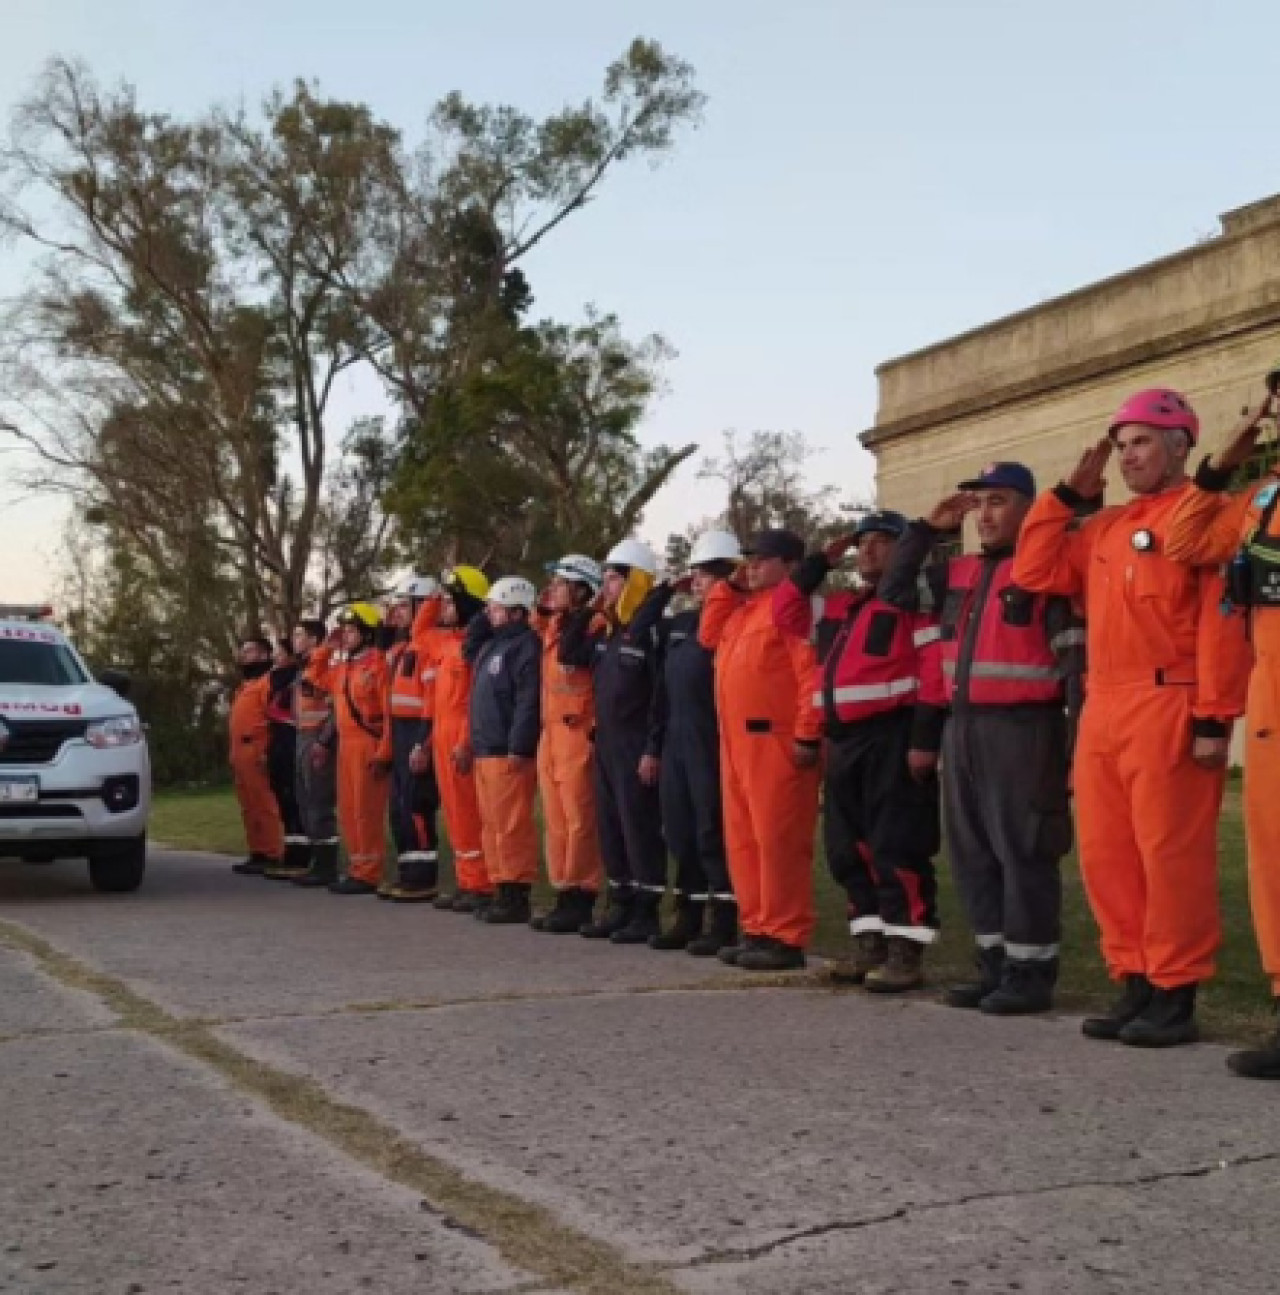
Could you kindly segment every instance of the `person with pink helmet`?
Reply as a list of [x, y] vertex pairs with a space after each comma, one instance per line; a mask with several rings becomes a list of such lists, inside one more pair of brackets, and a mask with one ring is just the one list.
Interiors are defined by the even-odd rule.
[[[1180, 565], [1166, 553], [1173, 516], [1191, 488], [1185, 465], [1199, 435], [1199, 419], [1184, 396], [1165, 387], [1133, 394], [1113, 417], [1107, 437], [1086, 451], [1066, 481], [1036, 500], [1019, 538], [1012, 578], [1022, 589], [1083, 599], [1087, 624], [1088, 692], [1075, 756], [1074, 781], [1081, 866], [1109, 972], [1124, 988], [1112, 1010], [1083, 1022], [1087, 1037], [1158, 1048], [1194, 1041], [1196, 986], [1212, 977], [1219, 937], [1216, 830], [1223, 792], [1231, 721], [1242, 713], [1249, 658], [1243, 618], [1224, 609], [1222, 576], [1217, 565]], [[1072, 518], [1083, 503], [1103, 497], [1105, 465], [1114, 453], [1132, 500], [1101, 510], [1073, 531]]]

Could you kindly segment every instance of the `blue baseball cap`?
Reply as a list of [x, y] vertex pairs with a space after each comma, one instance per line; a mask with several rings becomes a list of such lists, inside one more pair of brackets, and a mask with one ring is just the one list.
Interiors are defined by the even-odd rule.
[[1037, 491], [1034, 474], [1022, 463], [1010, 461], [987, 463], [976, 478], [963, 481], [958, 484], [959, 490], [1010, 489], [1029, 498], [1035, 498]]
[[853, 533], [855, 539], [870, 533], [880, 533], [896, 538], [901, 537], [906, 531], [908, 524], [906, 517], [902, 514], [891, 510], [882, 510], [868, 513], [859, 520]]

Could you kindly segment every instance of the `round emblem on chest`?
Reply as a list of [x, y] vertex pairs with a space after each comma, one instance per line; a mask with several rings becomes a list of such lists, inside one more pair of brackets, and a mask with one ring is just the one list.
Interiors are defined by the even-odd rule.
[[1149, 552], [1155, 548], [1155, 537], [1149, 529], [1141, 529], [1134, 532], [1131, 538], [1131, 545], [1136, 552]]

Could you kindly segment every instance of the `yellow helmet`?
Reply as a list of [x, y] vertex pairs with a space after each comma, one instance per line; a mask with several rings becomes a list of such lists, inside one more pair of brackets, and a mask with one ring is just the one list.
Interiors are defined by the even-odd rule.
[[484, 599], [490, 590], [490, 582], [483, 572], [472, 566], [460, 565], [444, 571], [441, 576], [441, 583], [446, 589], [459, 588], [477, 599]]
[[367, 602], [356, 602], [351, 605], [339, 615], [338, 620], [339, 625], [354, 625], [366, 630], [374, 630], [381, 624], [382, 616], [378, 608]]

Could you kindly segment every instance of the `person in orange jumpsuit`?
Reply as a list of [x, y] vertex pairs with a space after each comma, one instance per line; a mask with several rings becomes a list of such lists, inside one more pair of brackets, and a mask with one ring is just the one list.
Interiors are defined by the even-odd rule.
[[416, 747], [411, 757], [415, 772], [434, 768], [453, 855], [455, 890], [438, 895], [433, 906], [446, 912], [473, 913], [486, 906], [494, 894], [484, 858], [483, 835], [470, 742], [469, 703], [473, 672], [465, 654], [468, 627], [477, 616], [483, 615], [483, 599], [490, 585], [478, 568], [459, 567], [442, 574], [439, 593], [426, 599], [418, 611], [413, 630], [413, 641], [422, 670], [434, 678], [434, 716], [428, 748]]
[[271, 726], [269, 712], [272, 645], [266, 638], [252, 638], [241, 644], [240, 669], [244, 681], [233, 699], [229, 719], [230, 762], [249, 852], [248, 858], [232, 867], [233, 872], [243, 875], [262, 875], [267, 869], [280, 866], [284, 849], [284, 831], [279, 806], [271, 784], [270, 769]]
[[[338, 823], [348, 858], [347, 875], [329, 886], [330, 893], [341, 895], [377, 895], [383, 871], [390, 768], [381, 748], [388, 721], [388, 675], [385, 657], [374, 644], [381, 617], [377, 609], [368, 603], [356, 603], [338, 617], [338, 643], [328, 642], [313, 654], [305, 678], [333, 698], [338, 739]], [[341, 646], [341, 659], [334, 649]]]
[[397, 854], [395, 880], [381, 888], [379, 897], [400, 903], [429, 902], [437, 897], [439, 876], [439, 842], [437, 820], [441, 804], [434, 764], [414, 751], [430, 753], [435, 704], [435, 668], [424, 666], [421, 646], [413, 637], [414, 618], [423, 601], [438, 591], [438, 582], [431, 577], [413, 576], [402, 585], [388, 611], [385, 629], [395, 638], [386, 652], [389, 682], [389, 722], [383, 731], [381, 757], [391, 768], [390, 823]]
[[[1267, 478], [1233, 497], [1224, 494], [1234, 474], [1255, 449], [1265, 421], [1275, 415], [1277, 399], [1272, 395], [1246, 414], [1223, 450], [1201, 464], [1192, 487], [1175, 510], [1167, 550], [1172, 559], [1196, 565], [1230, 561], [1228, 593], [1233, 603], [1246, 609], [1255, 658], [1247, 695], [1244, 797], [1251, 907], [1263, 967], [1280, 1012], [1280, 801], [1275, 794], [1280, 782], [1280, 516], [1280, 467], [1273, 466]], [[1280, 1080], [1280, 1032], [1260, 1048], [1236, 1052], [1227, 1059], [1228, 1068], [1241, 1077]]]
[[551, 565], [552, 582], [540, 598], [534, 625], [542, 640], [542, 734], [538, 749], [539, 785], [544, 818], [544, 843], [548, 878], [557, 895], [552, 911], [532, 918], [532, 928], [552, 933], [575, 933], [589, 922], [604, 878], [597, 827], [593, 765], [595, 706], [591, 669], [561, 661], [561, 646], [565, 632], [586, 631], [595, 617], [590, 605], [602, 588], [603, 572], [599, 564], [587, 556], [572, 554]]
[[744, 550], [748, 560], [734, 577], [717, 582], [706, 596], [698, 640], [716, 655], [716, 699], [720, 722], [722, 783], [728, 864], [739, 909], [743, 943], [720, 949], [720, 960], [747, 970], [785, 970], [805, 966], [804, 950], [814, 929], [813, 854], [818, 805], [822, 714], [810, 702], [816, 659], [812, 643], [780, 630], [773, 621], [774, 591], [804, 557], [804, 541], [788, 530], [764, 530]]
[[531, 583], [517, 576], [499, 579], [486, 595], [485, 616], [472, 618], [465, 650], [474, 672], [470, 703], [470, 739], [484, 839], [485, 861], [498, 894], [491, 906], [477, 908], [476, 918], [492, 925], [526, 923], [530, 920], [530, 896], [539, 868], [539, 843], [535, 811], [537, 779], [536, 754], [540, 735], [541, 647], [530, 624], [538, 596]]
[[[1242, 617], [1222, 610], [1224, 583], [1216, 568], [1182, 566], [1166, 553], [1173, 515], [1191, 490], [1185, 464], [1199, 432], [1199, 419], [1181, 394], [1156, 388], [1131, 397], [1115, 415], [1107, 438], [1086, 452], [1066, 482], [1038, 498], [1023, 524], [1011, 578], [1031, 592], [1083, 596], [1087, 628], [1088, 690], [1075, 757], [1074, 777], [1081, 867], [1109, 971], [1125, 988], [1110, 1012], [1084, 1021], [1085, 1035], [1150, 1048], [1194, 1041], [1196, 987], [1211, 977], [1220, 934], [1217, 888], [1217, 823], [1224, 788], [1230, 721], [1242, 711], [1248, 652]], [[1073, 509], [1105, 491], [1104, 468], [1113, 451], [1133, 500], [1104, 509], [1072, 531]]]

